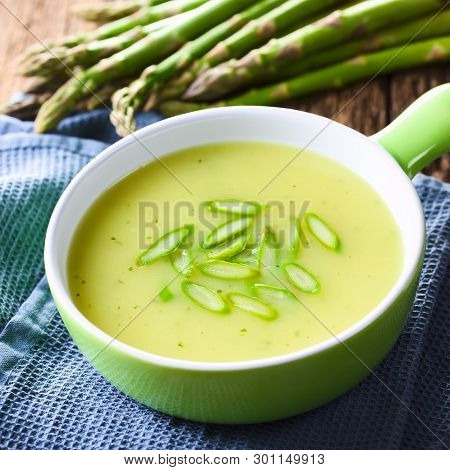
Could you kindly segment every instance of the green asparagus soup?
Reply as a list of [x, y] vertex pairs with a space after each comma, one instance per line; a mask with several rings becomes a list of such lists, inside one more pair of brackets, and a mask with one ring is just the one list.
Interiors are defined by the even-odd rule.
[[305, 348], [328, 339], [361, 320], [383, 299], [398, 278], [402, 262], [401, 236], [390, 212], [378, 195], [359, 177], [338, 163], [311, 152], [304, 152], [292, 161], [298, 149], [269, 143], [237, 142], [215, 144], [181, 151], [139, 169], [110, 188], [91, 207], [74, 235], [69, 255], [68, 274], [71, 294], [77, 307], [93, 323], [108, 334], [129, 345], [161, 356], [198, 361], [237, 361], [275, 356]]

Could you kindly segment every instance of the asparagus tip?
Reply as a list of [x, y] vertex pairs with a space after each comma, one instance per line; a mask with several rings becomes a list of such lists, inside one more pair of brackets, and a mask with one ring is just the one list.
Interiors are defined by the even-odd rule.
[[114, 126], [118, 135], [123, 137], [135, 131], [135, 108], [133, 105], [133, 96], [130, 92], [129, 87], [124, 87], [115, 92], [112, 97], [112, 104], [113, 110], [110, 115], [110, 121]]
[[228, 65], [223, 64], [208, 70], [200, 74], [191, 84], [185, 92], [182, 97], [183, 100], [192, 101], [210, 101], [216, 99], [221, 94], [220, 91], [223, 86], [229, 86], [230, 80], [235, 81], [235, 76], [230, 74]]

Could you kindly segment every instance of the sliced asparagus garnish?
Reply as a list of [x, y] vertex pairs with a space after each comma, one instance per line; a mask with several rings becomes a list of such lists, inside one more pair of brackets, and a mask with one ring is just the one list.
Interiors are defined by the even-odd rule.
[[228, 312], [228, 306], [224, 299], [221, 296], [211, 289], [202, 285], [185, 280], [181, 284], [181, 288], [185, 295], [198, 305], [207, 310], [218, 313], [224, 313]]
[[258, 250], [257, 257], [259, 270], [263, 270], [265, 268], [269, 268], [278, 266], [279, 262], [279, 247], [276, 238], [275, 234], [270, 227], [265, 227]]
[[170, 260], [172, 265], [176, 272], [188, 278], [192, 273], [193, 269], [193, 261], [194, 257], [191, 249], [185, 248], [187, 249], [179, 249], [170, 255]]
[[218, 260], [211, 260], [197, 266], [199, 270], [208, 276], [228, 280], [239, 280], [252, 278], [259, 275], [259, 271], [250, 267], [241, 264]]
[[252, 248], [245, 248], [245, 249], [233, 256], [230, 260], [230, 261], [243, 264], [254, 263], [257, 261], [256, 254], [256, 249]]
[[256, 296], [261, 298], [266, 301], [283, 300], [289, 299], [292, 300], [296, 297], [287, 289], [281, 287], [277, 287], [269, 285], [256, 283], [251, 286], [251, 290]]
[[193, 230], [193, 225], [187, 225], [169, 232], [164, 235], [151, 245], [138, 257], [137, 262], [138, 265], [147, 265], [173, 252], [190, 236]]
[[329, 227], [319, 216], [313, 213], [307, 213], [305, 216], [305, 221], [307, 226], [309, 230], [316, 239], [327, 248], [331, 249], [336, 251], [340, 246], [340, 242], [338, 237], [334, 230]]
[[286, 273], [288, 281], [295, 287], [304, 292], [311, 293], [315, 293], [319, 291], [320, 287], [319, 281], [308, 271], [297, 263], [287, 263], [282, 266]]
[[244, 249], [247, 243], [248, 239], [248, 235], [244, 233], [225, 243], [217, 246], [208, 252], [208, 258], [213, 259], [222, 259], [226, 260], [239, 253]]
[[261, 204], [254, 202], [244, 201], [229, 199], [224, 200], [218, 200], [210, 201], [209, 204], [210, 210], [214, 212], [220, 212], [237, 215], [246, 216], [253, 216], [257, 214], [261, 209]]
[[232, 220], [224, 223], [218, 226], [211, 231], [205, 238], [203, 242], [203, 247], [206, 249], [211, 248], [222, 243], [239, 234], [250, 227], [253, 222], [253, 218], [249, 217], [244, 217]]
[[228, 297], [232, 305], [248, 313], [250, 313], [261, 318], [265, 320], [274, 320], [277, 316], [277, 311], [267, 303], [255, 297], [250, 296], [237, 292], [228, 294]]
[[168, 302], [169, 301], [173, 298], [173, 294], [170, 290], [168, 286], [166, 286], [160, 291], [159, 295], [160, 299], [164, 302]]
[[289, 247], [292, 255], [298, 257], [300, 252], [301, 244], [301, 227], [299, 219], [293, 217], [291, 218], [290, 233], [291, 238], [289, 241], [290, 245]]

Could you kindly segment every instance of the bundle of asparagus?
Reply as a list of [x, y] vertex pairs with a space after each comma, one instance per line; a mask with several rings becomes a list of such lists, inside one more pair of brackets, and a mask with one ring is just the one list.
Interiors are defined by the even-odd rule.
[[35, 118], [36, 132], [50, 131], [67, 113], [103, 106], [112, 107], [111, 120], [121, 136], [135, 130], [134, 116], [137, 111], [158, 108], [167, 116], [207, 107], [241, 105], [274, 105], [292, 97], [301, 96], [328, 88], [337, 88], [358, 80], [369, 79], [376, 75], [437, 62], [450, 61], [450, 2], [446, 0], [321, 0], [151, 0], [114, 0], [109, 2], [76, 6], [75, 13], [85, 19], [104, 23], [92, 31], [54, 39], [26, 51], [21, 62], [21, 72], [30, 78], [23, 99], [3, 107], [0, 111], [22, 118]]

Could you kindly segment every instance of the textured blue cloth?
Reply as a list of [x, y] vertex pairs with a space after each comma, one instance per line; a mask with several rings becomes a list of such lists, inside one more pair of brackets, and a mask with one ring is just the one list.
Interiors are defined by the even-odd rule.
[[[448, 424], [448, 385], [450, 306], [450, 186], [424, 176], [417, 177], [415, 183], [426, 213], [428, 242], [423, 272], [414, 306], [401, 338], [392, 352], [377, 370], [377, 374], [413, 412], [408, 411], [374, 376], [370, 376], [354, 389], [334, 402], [304, 415], [277, 422], [247, 426], [228, 426], [208, 425], [181, 420], [153, 411], [130, 399], [110, 385], [87, 363], [70, 338], [55, 308], [44, 275], [42, 254], [45, 231], [53, 207], [67, 183], [87, 162], [116, 138], [103, 110], [64, 119], [54, 135], [37, 136], [31, 133], [31, 124], [4, 117], [0, 117], [0, 448], [64, 449], [253, 449], [442, 448], [449, 445]], [[140, 125], [160, 119], [157, 115], [147, 114], [140, 117]]]

